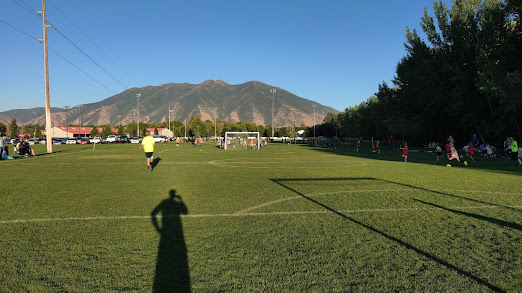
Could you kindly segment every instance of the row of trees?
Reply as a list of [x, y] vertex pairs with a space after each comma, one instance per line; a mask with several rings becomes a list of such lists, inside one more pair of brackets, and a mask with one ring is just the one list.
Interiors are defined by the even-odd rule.
[[420, 21], [428, 42], [421, 39], [415, 30], [406, 29], [406, 56], [398, 63], [392, 88], [383, 82], [374, 96], [356, 106], [347, 108], [344, 112], [327, 118], [319, 128], [322, 136], [338, 131], [343, 136], [368, 138], [372, 137], [381, 138], [391, 135], [402, 137], [414, 144], [424, 144], [431, 141], [442, 141], [450, 135], [464, 143], [475, 133], [485, 142], [501, 145], [506, 136], [521, 136], [520, 121], [522, 117], [522, 27], [520, 16], [522, 1], [479, 0], [453, 0], [451, 10], [442, 1], [434, 2], [434, 18], [425, 11]]

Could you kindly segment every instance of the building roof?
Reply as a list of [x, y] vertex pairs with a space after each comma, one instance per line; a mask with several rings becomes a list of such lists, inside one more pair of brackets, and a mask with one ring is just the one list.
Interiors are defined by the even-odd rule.
[[[86, 127], [68, 126], [53, 126], [63, 131], [73, 134], [89, 135], [91, 132], [93, 128], [94, 127]], [[103, 128], [101, 127], [95, 127], [97, 128], [99, 133], [103, 132]], [[117, 133], [118, 129], [114, 128], [111, 128], [112, 132], [115, 134]]]

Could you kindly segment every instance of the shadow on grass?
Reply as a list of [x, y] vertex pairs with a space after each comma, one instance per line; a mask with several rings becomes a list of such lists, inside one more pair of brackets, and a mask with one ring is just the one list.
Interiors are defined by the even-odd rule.
[[502, 226], [511, 228], [520, 231], [522, 231], [522, 225], [515, 223], [502, 220], [485, 216], [471, 213], [453, 209], [440, 206], [436, 204], [424, 201], [418, 199], [414, 199], [414, 200], [424, 204], [439, 208], [443, 210], [473, 218], [480, 220], [485, 221]]
[[[152, 224], [160, 235], [155, 275], [152, 292], [191, 292], [190, 279], [187, 251], [184, 236], [181, 218], [181, 214], [188, 214], [188, 210], [181, 198], [173, 188], [169, 197], [161, 202], [151, 213]], [[161, 226], [158, 222], [158, 213], [161, 213]]]
[[161, 158], [159, 157], [156, 158], [155, 157], [152, 163], [152, 167], [153, 169], [158, 165], [161, 160]]
[[297, 179], [269, 179], [273, 182], [278, 185], [295, 193], [305, 199], [337, 215], [343, 219], [352, 222], [378, 234], [394, 242], [423, 256], [463, 275], [483, 285], [496, 292], [505, 292], [504, 290], [492, 284], [487, 281], [476, 276], [434, 255], [420, 249], [402, 240], [372, 226], [359, 221], [340, 212], [322, 203], [309, 197], [285, 184], [285, 182], [299, 181], [344, 180], [381, 180], [376, 178], [307, 178]]
[[[298, 146], [313, 150], [331, 154], [376, 160], [379, 160], [395, 162], [403, 162], [402, 154], [402, 150], [390, 150], [386, 148], [381, 148], [381, 154], [372, 153], [371, 146], [365, 142], [359, 152], [354, 152], [354, 145], [339, 145], [336, 147], [324, 147], [308, 145], [300, 145]], [[479, 169], [486, 170], [498, 173], [519, 175], [522, 174], [522, 168], [518, 166], [518, 162], [504, 159], [489, 160], [479, 157], [476, 163], [469, 161], [467, 167], [462, 164], [454, 165], [453, 168]], [[436, 157], [434, 153], [427, 153], [422, 150], [418, 152], [410, 149], [410, 152], [408, 156], [408, 163], [432, 165], [433, 166], [444, 166], [448, 163], [444, 153], [439, 163], [436, 161]]]
[[518, 208], [500, 205], [475, 199], [468, 198], [466, 197], [448, 193], [433, 190], [420, 187], [414, 186], [407, 184], [397, 182], [381, 179], [378, 180], [382, 181], [403, 186], [411, 188], [420, 190], [434, 193], [439, 194], [445, 196], [461, 199], [478, 203], [483, 204], [496, 206], [508, 209], [515, 210], [519, 210]]

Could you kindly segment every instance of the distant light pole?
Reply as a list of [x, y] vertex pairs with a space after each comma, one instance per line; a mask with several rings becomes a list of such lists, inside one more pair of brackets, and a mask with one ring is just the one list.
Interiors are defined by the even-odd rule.
[[173, 137], [173, 129], [171, 132], [171, 115], [170, 113], [175, 111], [173, 109], [172, 111], [169, 105], [169, 107], [169, 113], [168, 111], [169, 117], [168, 125], [169, 129], [169, 134], [172, 133], [172, 136], [170, 137]]
[[81, 118], [81, 106], [83, 105], [79, 104], [78, 106], [79, 120], [79, 137], [81, 137], [81, 129], [82, 125]]
[[270, 93], [272, 93], [272, 137], [274, 137], [274, 103], [276, 90], [275, 88], [270, 90]]
[[315, 133], [316, 126], [315, 117], [316, 109], [317, 105], [314, 105], [312, 106], [314, 110], [314, 116], [313, 120], [314, 126], [314, 140], [315, 142], [316, 132]]
[[217, 107], [214, 108], [215, 112], [214, 116], [215, 124], [215, 134], [214, 136], [217, 142], [217, 109], [218, 111]]
[[69, 137], [68, 128], [68, 110], [69, 106], [64, 106], [66, 109], [66, 129], [67, 137]]
[[139, 122], [140, 124], [139, 119], [140, 121], [139, 113], [139, 99], [141, 96], [141, 94], [139, 93], [135, 96], [137, 96], [137, 134], [138, 138], [140, 135], [139, 128]]
[[121, 118], [122, 116], [121, 115], [117, 115], [117, 118], [120, 118], [118, 119], [119, 121], [119, 126], [121, 129]]

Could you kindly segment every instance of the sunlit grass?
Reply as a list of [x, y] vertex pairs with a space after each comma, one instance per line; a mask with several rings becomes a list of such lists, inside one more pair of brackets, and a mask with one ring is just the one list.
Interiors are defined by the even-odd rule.
[[[464, 292], [505, 291], [516, 292], [522, 290], [522, 222], [521, 171], [509, 160], [481, 161], [468, 167], [460, 166], [450, 168], [436, 163], [434, 154], [410, 153], [409, 163], [403, 163], [399, 151], [383, 150], [382, 155], [371, 154], [367, 148], [357, 155], [351, 147], [323, 148], [275, 144], [258, 151], [222, 151], [207, 143], [199, 149], [184, 143], [177, 149], [174, 144], [158, 144], [155, 151], [157, 165], [153, 172], [148, 172], [142, 150], [135, 144], [87, 146], [55, 146], [56, 154], [45, 155], [45, 146], [35, 146], [39, 157], [0, 162], [5, 174], [0, 184], [0, 258], [0, 291], [58, 292], [147, 291], [169, 287], [198, 292], [237, 291], [393, 292], [400, 291]], [[158, 220], [161, 229], [157, 231], [150, 217], [155, 208], [169, 216]], [[168, 199], [174, 192], [179, 197], [175, 202]]]

